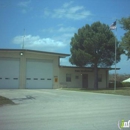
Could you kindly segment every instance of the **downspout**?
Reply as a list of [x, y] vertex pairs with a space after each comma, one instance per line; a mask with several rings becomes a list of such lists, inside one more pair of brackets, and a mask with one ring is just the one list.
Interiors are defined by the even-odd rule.
[[107, 82], [108, 84], [108, 70], [106, 70], [106, 88], [108, 88]]
[[60, 88], [60, 55], [58, 58], [58, 88]]
[[94, 66], [94, 89], [96, 89], [97, 91], [98, 87], [98, 68], [96, 63]]

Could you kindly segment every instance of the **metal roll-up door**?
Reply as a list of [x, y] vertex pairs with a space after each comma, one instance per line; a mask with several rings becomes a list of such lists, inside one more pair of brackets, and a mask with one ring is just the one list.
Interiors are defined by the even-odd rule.
[[0, 58], [0, 88], [7, 89], [12, 89], [19, 88], [19, 59], [7, 58]]
[[51, 88], [52, 88], [52, 84], [53, 70], [53, 65], [52, 61], [46, 60], [34, 60], [28, 59], [26, 62], [26, 88], [33, 89], [41, 88], [39, 89], [48, 88], [46, 89]]

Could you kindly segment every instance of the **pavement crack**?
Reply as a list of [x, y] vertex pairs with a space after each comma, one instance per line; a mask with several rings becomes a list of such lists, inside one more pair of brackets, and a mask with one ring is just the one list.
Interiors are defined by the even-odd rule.
[[10, 100], [16, 100], [20, 101], [27, 100], [31, 100], [35, 99], [35, 97], [28, 95], [23, 98], [14, 98]]

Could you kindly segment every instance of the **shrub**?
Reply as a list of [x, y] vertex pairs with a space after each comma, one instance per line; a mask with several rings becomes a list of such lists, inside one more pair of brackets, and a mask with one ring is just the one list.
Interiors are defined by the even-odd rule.
[[130, 82], [122, 82], [122, 87], [130, 87]]
[[[116, 86], [117, 88], [122, 87], [123, 87], [122, 83], [118, 81], [116, 81]], [[109, 88], [114, 88], [114, 82], [110, 82], [112, 83], [109, 83]]]
[[114, 88], [114, 83], [112, 82], [109, 83], [109, 88]]
[[123, 87], [122, 83], [121, 82], [117, 82], [116, 86], [119, 87]]

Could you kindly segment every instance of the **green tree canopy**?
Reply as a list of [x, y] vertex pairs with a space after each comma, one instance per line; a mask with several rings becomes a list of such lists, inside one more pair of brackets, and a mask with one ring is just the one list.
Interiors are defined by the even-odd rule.
[[[75, 33], [71, 40], [70, 44], [71, 46], [71, 54], [70, 61], [71, 63], [81, 67], [84, 66], [91, 65], [94, 69], [95, 80], [94, 85], [95, 89], [98, 89], [98, 73], [97, 68], [100, 67], [109, 67], [114, 64], [115, 58], [115, 38], [113, 32], [110, 30], [108, 25], [102, 24], [100, 22], [96, 22], [91, 25], [91, 26], [87, 24], [88, 25], [86, 25], [80, 29], [79, 29], [77, 33]], [[122, 52], [122, 51], [118, 44], [120, 43], [116, 42], [117, 44], [117, 60], [115, 61], [119, 62], [120, 60], [120, 56]]]
[[122, 38], [121, 44], [124, 49], [125, 49], [126, 53], [126, 54], [128, 57], [129, 60], [130, 58], [130, 17], [126, 18], [122, 18], [120, 21], [120, 25], [121, 23], [122, 27], [126, 32]]

